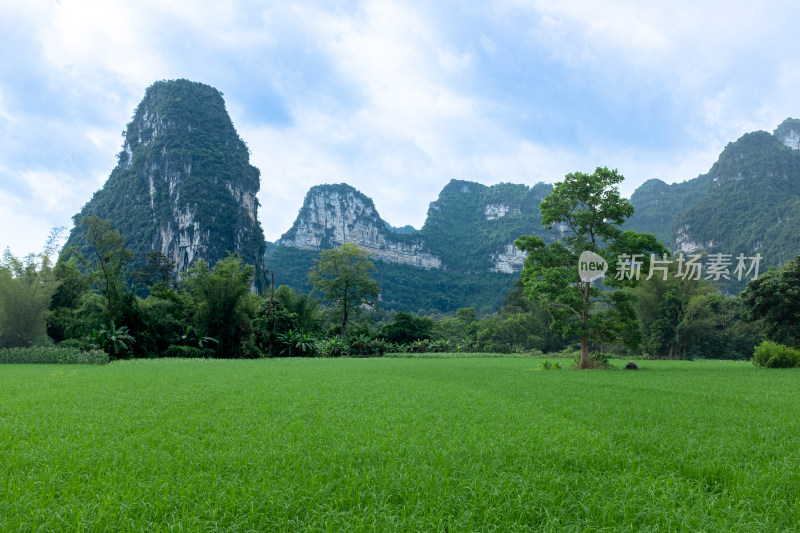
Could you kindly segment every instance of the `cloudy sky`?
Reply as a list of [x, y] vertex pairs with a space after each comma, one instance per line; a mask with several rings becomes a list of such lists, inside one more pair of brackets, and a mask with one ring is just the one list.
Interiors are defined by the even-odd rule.
[[583, 1], [493, 0], [449, 2], [373, 0], [358, 1], [138, 0], [0, 0], [0, 246], [19, 256], [41, 249], [51, 227], [72, 225], [71, 218], [105, 182], [123, 145], [121, 134], [148, 86], [157, 80], [185, 78], [210, 84], [222, 91], [235, 126], [252, 151], [251, 162], [262, 171], [260, 220], [270, 241], [289, 229], [311, 185], [347, 182], [374, 199], [380, 214], [392, 224], [422, 226], [428, 204], [452, 177], [489, 184], [555, 182], [569, 172], [609, 165], [627, 177], [622, 191], [629, 196], [647, 178], [679, 182], [707, 172], [727, 143], [752, 130], [773, 130], [784, 118], [800, 116], [800, 58], [795, 45], [800, 6], [796, 1]]

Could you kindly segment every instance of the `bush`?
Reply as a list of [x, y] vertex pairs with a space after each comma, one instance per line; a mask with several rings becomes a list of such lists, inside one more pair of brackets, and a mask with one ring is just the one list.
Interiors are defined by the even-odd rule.
[[385, 348], [385, 352], [390, 353], [397, 353], [399, 354], [408, 352], [408, 348], [406, 344], [390, 343], [386, 343]]
[[0, 363], [17, 364], [106, 364], [110, 361], [108, 354], [101, 350], [95, 350], [83, 351], [77, 348], [63, 347], [32, 347], [30, 348], [22, 348], [0, 349]]
[[[610, 356], [607, 354], [596, 351], [589, 354], [589, 368], [594, 369], [608, 369], [612, 367], [610, 360]], [[580, 367], [581, 359], [580, 351], [577, 351], [573, 359], [576, 367]]]
[[279, 334], [277, 337], [278, 342], [281, 349], [280, 354], [284, 356], [295, 357], [316, 357], [319, 353], [319, 348], [316, 341], [312, 335], [290, 330], [283, 334]]
[[406, 312], [398, 312], [393, 318], [393, 322], [384, 324], [379, 332], [378, 336], [388, 342], [403, 344], [410, 344], [416, 341], [430, 339], [434, 324], [432, 319], [425, 317], [418, 317]]
[[765, 340], [755, 348], [754, 355], [752, 359], [753, 364], [758, 367], [769, 368], [792, 368], [800, 366], [800, 350], [790, 348], [784, 345], [778, 344], [774, 342]]
[[417, 340], [407, 345], [407, 351], [410, 353], [427, 353], [431, 346], [429, 340]]
[[386, 353], [387, 349], [387, 343], [381, 339], [373, 339], [370, 343], [370, 350], [373, 356], [382, 356]]
[[434, 341], [430, 342], [429, 351], [436, 353], [448, 353], [453, 351], [450, 344], [449, 340], [443, 339], [442, 340]]
[[75, 338], [69, 338], [57, 343], [57, 346], [62, 348], [77, 349], [83, 351], [88, 351], [92, 349], [92, 346], [88, 338], [81, 339]]
[[191, 346], [177, 345], [170, 345], [164, 353], [164, 357], [173, 358], [208, 358], [213, 356], [213, 350], [206, 348], [200, 348]]
[[372, 355], [370, 344], [371, 340], [367, 334], [360, 334], [349, 339], [349, 350], [351, 355], [355, 357], [367, 357]]
[[349, 347], [340, 337], [333, 337], [320, 343], [320, 352], [323, 357], [339, 357], [349, 355]]
[[368, 357], [383, 356], [387, 350], [392, 351], [394, 347], [393, 343], [388, 343], [379, 338], [371, 338], [366, 334], [361, 334], [351, 338], [346, 346], [347, 352], [353, 357]]

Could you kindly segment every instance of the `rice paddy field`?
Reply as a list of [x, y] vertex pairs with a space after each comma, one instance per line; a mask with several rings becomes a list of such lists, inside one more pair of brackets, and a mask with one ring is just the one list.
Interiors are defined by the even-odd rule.
[[639, 371], [540, 370], [540, 358], [492, 358], [386, 359], [292, 359], [245, 361], [193, 360], [146, 360], [97, 365], [0, 365], [0, 531], [777, 531], [797, 531], [800, 520], [800, 370], [760, 370], [747, 363], [710, 361], [684, 362], [641, 361]]

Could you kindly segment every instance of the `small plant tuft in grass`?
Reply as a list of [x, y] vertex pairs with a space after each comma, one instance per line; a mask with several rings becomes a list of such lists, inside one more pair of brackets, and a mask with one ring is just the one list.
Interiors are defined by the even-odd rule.
[[546, 359], [541, 362], [540, 368], [544, 370], [559, 370], [561, 369], [561, 365], [559, 361], [551, 362], [550, 360]]
[[11, 364], [106, 364], [110, 361], [108, 354], [101, 350], [95, 350], [83, 351], [77, 348], [65, 347], [31, 347], [29, 348], [20, 348], [0, 349], [0, 363]]

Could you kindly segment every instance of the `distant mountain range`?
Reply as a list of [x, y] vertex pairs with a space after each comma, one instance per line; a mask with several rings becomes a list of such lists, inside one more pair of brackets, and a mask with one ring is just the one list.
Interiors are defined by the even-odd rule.
[[[553, 190], [551, 185], [540, 183], [532, 187], [513, 184], [487, 186], [468, 181], [452, 180], [429, 207], [426, 222], [420, 230], [397, 232], [381, 219], [371, 199], [345, 184], [312, 187], [292, 228], [269, 250], [265, 267], [276, 272], [276, 279], [299, 290], [307, 290], [305, 275], [317, 252], [350, 241], [370, 251], [378, 264], [378, 278], [384, 288], [385, 304], [397, 309], [450, 311], [459, 306], [476, 305], [488, 310], [501, 304], [505, 288], [510, 289], [524, 263], [524, 255], [513, 246], [514, 239], [524, 234], [538, 234], [549, 241], [559, 236], [542, 228], [538, 203]], [[681, 183], [669, 184], [653, 178], [638, 187], [630, 199], [636, 210], [624, 228], [653, 234], [670, 249], [687, 255], [701, 253], [730, 255], [733, 262], [740, 253], [748, 257], [761, 256], [761, 273], [769, 266], [779, 266], [800, 252], [800, 120], [788, 118], [771, 134], [761, 131], [747, 134], [727, 146], [708, 173]], [[744, 282], [721, 280], [732, 291], [742, 290]]]
[[[309, 191], [292, 227], [275, 243], [265, 243], [258, 219], [259, 170], [249, 164], [249, 151], [232, 124], [220, 92], [204, 84], [179, 80], [158, 82], [149, 87], [125, 132], [125, 141], [116, 166], [103, 186], [74, 218], [75, 224], [67, 243], [88, 254], [81, 221], [92, 214], [109, 220], [122, 234], [134, 255], [130, 270], [140, 268], [148, 251], [162, 251], [181, 273], [201, 258], [212, 266], [230, 251], [255, 266], [261, 284], [267, 271], [274, 273], [276, 282], [307, 292], [307, 273], [319, 251], [350, 241], [369, 251], [375, 260], [384, 308], [417, 312], [450, 311], [472, 305], [483, 311], [495, 310], [518, 278], [525, 256], [512, 245], [520, 235], [537, 234], [549, 241], [559, 238], [559, 228], [549, 232], [541, 226], [540, 201], [552, 191], [552, 185], [541, 183], [531, 186], [507, 183], [488, 186], [469, 181], [451, 180], [430, 205], [423, 228], [394, 228], [381, 218], [372, 200], [347, 184], [318, 185]], [[635, 211], [625, 228], [653, 233], [671, 249], [688, 253], [761, 254], [763, 267], [778, 266], [800, 253], [800, 119], [787, 119], [772, 134], [762, 131], [746, 134], [726, 147], [708, 173], [682, 183], [668, 184], [656, 179], [645, 182], [631, 196]]]

